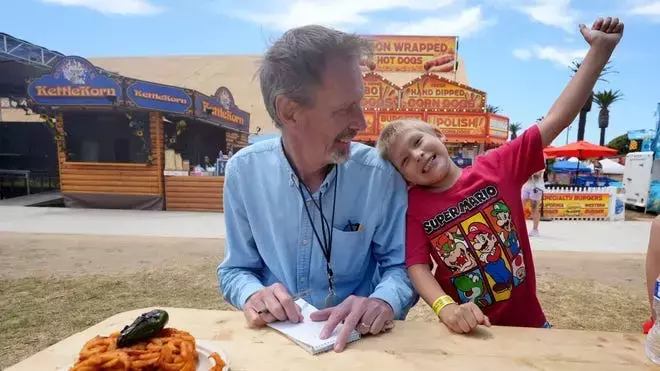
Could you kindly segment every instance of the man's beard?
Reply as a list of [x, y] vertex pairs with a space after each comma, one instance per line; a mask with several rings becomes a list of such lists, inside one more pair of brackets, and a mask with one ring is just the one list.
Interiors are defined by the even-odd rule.
[[340, 150], [333, 150], [330, 155], [330, 160], [332, 164], [342, 164], [346, 162], [350, 156], [350, 146], [348, 151]]
[[[330, 155], [330, 159], [331, 163], [336, 164], [341, 164], [347, 161], [350, 156], [350, 144], [347, 150], [341, 149], [333, 149]], [[346, 129], [346, 130], [339, 134], [336, 140], [339, 141], [343, 139], [351, 139], [358, 133], [354, 130], [350, 129]]]

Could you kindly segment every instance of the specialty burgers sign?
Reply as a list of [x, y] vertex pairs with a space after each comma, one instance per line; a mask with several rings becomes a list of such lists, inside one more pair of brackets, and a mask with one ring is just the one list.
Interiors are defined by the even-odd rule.
[[363, 37], [371, 41], [374, 51], [371, 61], [375, 66], [374, 72], [422, 72], [426, 71], [433, 72], [453, 72], [456, 65], [456, 54], [457, 38], [445, 36], [401, 36], [379, 35], [364, 35]]

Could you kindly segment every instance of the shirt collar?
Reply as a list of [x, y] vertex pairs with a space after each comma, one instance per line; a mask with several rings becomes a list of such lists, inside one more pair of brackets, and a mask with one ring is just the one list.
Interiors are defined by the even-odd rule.
[[[288, 182], [291, 187], [299, 187], [299, 180], [294, 170], [288, 160], [284, 152], [284, 149], [281, 137], [278, 146], [278, 152], [281, 162], [288, 177]], [[322, 193], [326, 193], [329, 188], [332, 184], [335, 178], [335, 174], [339, 165], [332, 167], [331, 171], [327, 174], [319, 189]]]

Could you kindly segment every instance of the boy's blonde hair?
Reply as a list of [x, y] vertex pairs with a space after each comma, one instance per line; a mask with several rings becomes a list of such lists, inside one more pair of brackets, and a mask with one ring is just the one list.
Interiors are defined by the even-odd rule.
[[386, 160], [389, 160], [388, 156], [388, 152], [393, 142], [402, 134], [412, 130], [418, 130], [442, 138], [445, 136], [439, 130], [430, 124], [420, 119], [410, 118], [404, 118], [392, 121], [384, 127], [379, 136], [376, 147], [381, 157]]

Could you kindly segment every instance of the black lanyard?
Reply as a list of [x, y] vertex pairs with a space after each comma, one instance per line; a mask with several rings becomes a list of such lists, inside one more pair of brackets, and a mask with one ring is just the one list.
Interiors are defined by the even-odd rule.
[[[326, 269], [328, 277], [329, 294], [325, 302], [326, 307], [334, 305], [335, 296], [334, 275], [330, 265], [332, 248], [332, 241], [334, 221], [337, 190], [337, 186], [339, 167], [335, 164], [334, 188], [331, 220], [329, 224], [323, 212], [323, 193], [319, 190], [319, 203], [317, 204], [308, 187], [304, 185], [297, 171], [287, 156], [282, 143], [282, 149], [285, 155], [298, 179], [298, 189], [310, 223], [317, 241], [321, 248], [326, 261]], [[321, 226], [323, 237], [323, 241], [318, 233], [305, 199], [303, 191], [303, 184], [321, 217]]]

